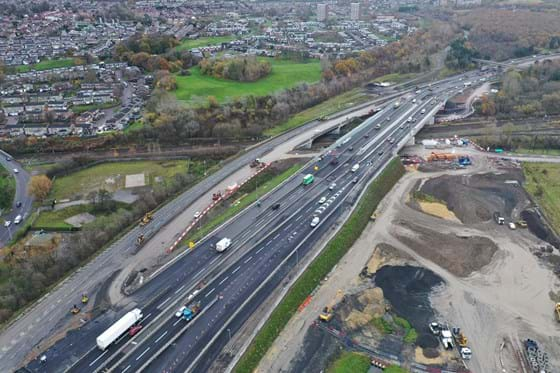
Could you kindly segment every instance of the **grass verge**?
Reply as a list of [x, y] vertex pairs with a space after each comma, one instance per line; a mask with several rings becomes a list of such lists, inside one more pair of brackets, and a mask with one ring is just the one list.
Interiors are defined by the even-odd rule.
[[9, 209], [11, 206], [14, 200], [16, 184], [15, 179], [1, 164], [0, 166], [0, 209]]
[[525, 188], [542, 209], [544, 213], [556, 232], [560, 232], [560, 164], [550, 163], [535, 163], [523, 162], [523, 170], [525, 177]]
[[333, 362], [331, 366], [327, 369], [328, 373], [366, 373], [370, 367], [370, 360], [368, 356], [364, 354], [353, 352], [343, 352], [341, 356]]
[[258, 193], [252, 187], [253, 192], [239, 196], [238, 201], [221, 214], [214, 217], [191, 235], [187, 235], [183, 240], [182, 243], [187, 243], [190, 241], [196, 242], [204, 237], [217, 227], [239, 213], [255, 201], [261, 196], [267, 193], [301, 169], [302, 165], [298, 164], [292, 166], [278, 175], [259, 185], [258, 189]]
[[251, 95], [257, 97], [271, 94], [279, 90], [294, 87], [304, 82], [311, 83], [319, 81], [321, 76], [321, 71], [320, 62], [316, 60], [312, 60], [301, 63], [287, 60], [271, 59], [266, 59], [271, 63], [272, 69], [271, 73], [267, 76], [254, 82], [242, 82], [217, 78], [207, 75], [203, 75], [198, 67], [190, 69], [191, 75], [185, 76], [176, 75], [177, 87], [174, 93], [178, 99], [195, 105], [200, 104], [206, 104], [207, 97], [211, 96], [215, 97], [219, 102], [223, 102], [231, 98]]
[[363, 93], [361, 89], [357, 88], [329, 99], [319, 104], [300, 112], [293, 116], [288, 121], [266, 130], [264, 133], [267, 136], [275, 136], [296, 128], [314, 119], [329, 115], [370, 100], [369, 96]]
[[262, 358], [303, 301], [318, 286], [320, 282], [332, 269], [346, 253], [359, 237], [369, 221], [370, 217], [383, 197], [388, 193], [404, 173], [404, 168], [399, 159], [395, 158], [388, 165], [378, 178], [372, 182], [357, 206], [344, 225], [326, 246], [323, 251], [310, 265], [294, 284], [255, 337], [251, 344], [234, 369], [236, 373], [249, 373], [254, 371]]
[[92, 111], [100, 109], [100, 110], [115, 107], [119, 105], [121, 101], [112, 101], [114, 102], [110, 102], [99, 104], [77, 105], [72, 107], [72, 112], [79, 114], [83, 113], [87, 111]]

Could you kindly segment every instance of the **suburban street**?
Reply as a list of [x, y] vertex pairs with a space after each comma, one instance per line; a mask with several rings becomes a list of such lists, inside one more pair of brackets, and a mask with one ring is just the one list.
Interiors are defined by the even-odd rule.
[[[0, 164], [16, 179], [16, 192], [11, 211], [7, 211], [2, 214], [3, 221], [11, 221], [10, 227], [0, 226], [0, 247], [4, 246], [24, 223], [25, 219], [28, 218], [31, 212], [33, 199], [27, 194], [27, 186], [31, 176], [25, 169], [8, 154], [0, 149]], [[17, 215], [22, 215], [23, 221], [18, 225], [14, 224], [14, 219]], [[21, 202], [21, 207], [16, 207], [17, 200]], [[19, 171], [17, 173], [13, 172], [15, 168]]]
[[[72, 371], [94, 371], [103, 367], [114, 366], [124, 370], [149, 366], [158, 368], [176, 360], [183, 361], [184, 357], [174, 355], [175, 348], [171, 350], [164, 349], [165, 343], [176, 339], [175, 346], [188, 339], [185, 335], [215, 336], [225, 331], [216, 327], [230, 322], [229, 333], [234, 333], [250, 313], [270, 292], [298, 261], [294, 256], [304, 255], [312, 249], [314, 243], [345, 212], [343, 200], [356, 188], [362, 189], [365, 184], [360, 181], [354, 183], [353, 177], [369, 179], [383, 167], [401, 145], [409, 141], [406, 137], [417, 132], [430, 117], [435, 113], [448, 95], [454, 94], [457, 81], [450, 80], [430, 93], [426, 90], [415, 98], [419, 101], [414, 103], [411, 96], [396, 109], [390, 105], [332, 146], [322, 159], [317, 159], [316, 181], [308, 187], [301, 187], [302, 175], [311, 171], [310, 166], [263, 199], [261, 207], [253, 206], [208, 238], [193, 251], [183, 255], [156, 276], [131, 297], [130, 304], [117, 313], [108, 312], [96, 319], [96, 323], [86, 323], [78, 332], [73, 333], [46, 352], [48, 363], [42, 366], [36, 362], [27, 367], [33, 371], [57, 371], [70, 367]], [[139, 305], [143, 311], [143, 331], [133, 338], [135, 343], [129, 344], [129, 337], [124, 337], [117, 344], [102, 352], [95, 347], [95, 338], [119, 316]], [[204, 311], [187, 327], [170, 315], [187, 299], [200, 300]], [[178, 350], [189, 355], [188, 361], [200, 360], [199, 356], [210, 354], [200, 361], [206, 361], [220, 350], [225, 339], [219, 343], [215, 339], [205, 347], [206, 343]], [[326, 194], [332, 200], [322, 213], [325, 217], [316, 228], [311, 229], [310, 222], [319, 197]], [[219, 256], [210, 246], [223, 237], [232, 237], [232, 249]], [[228, 309], [247, 309], [229, 320]], [[280, 211], [272, 211], [269, 207], [277, 201], [282, 201]], [[349, 168], [357, 161], [363, 166], [353, 174]], [[228, 291], [233, 284], [237, 284], [238, 294]], [[407, 117], [419, 118], [417, 123], [407, 123]], [[139, 357], [142, 347], [153, 350]], [[337, 186], [331, 191], [326, 190], [333, 181]], [[335, 155], [340, 160], [335, 165], [330, 162]], [[420, 122], [422, 108], [428, 113]], [[213, 325], [210, 330], [200, 325]], [[380, 124], [381, 130], [374, 129], [376, 124]], [[162, 352], [161, 356], [155, 353], [156, 348]], [[445, 92], [446, 96], [434, 97]]]

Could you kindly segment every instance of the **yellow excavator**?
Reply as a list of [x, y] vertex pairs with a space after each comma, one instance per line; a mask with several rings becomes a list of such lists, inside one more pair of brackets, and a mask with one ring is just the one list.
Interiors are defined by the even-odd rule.
[[319, 318], [321, 321], [328, 322], [332, 319], [333, 315], [333, 312], [331, 307], [326, 306], [321, 313], [320, 312]]
[[82, 304], [87, 304], [89, 300], [89, 296], [88, 298], [87, 294], [82, 294], [82, 296], [81, 300]]
[[144, 226], [148, 224], [153, 218], [153, 212], [149, 212], [144, 215], [140, 222], [140, 226]]

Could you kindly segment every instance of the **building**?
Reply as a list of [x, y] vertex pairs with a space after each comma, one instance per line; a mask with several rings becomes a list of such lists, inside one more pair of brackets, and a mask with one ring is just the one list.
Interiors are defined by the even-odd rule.
[[360, 3], [351, 3], [351, 12], [350, 16], [351, 20], [356, 21], [360, 19]]
[[324, 21], [326, 21], [328, 17], [328, 9], [327, 4], [317, 4], [317, 20], [321, 22]]

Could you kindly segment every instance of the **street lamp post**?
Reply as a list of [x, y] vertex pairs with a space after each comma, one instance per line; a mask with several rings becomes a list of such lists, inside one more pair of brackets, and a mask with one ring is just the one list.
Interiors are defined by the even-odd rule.
[[229, 328], [227, 328], [228, 334], [229, 337], [228, 342], [231, 341], [231, 329]]

